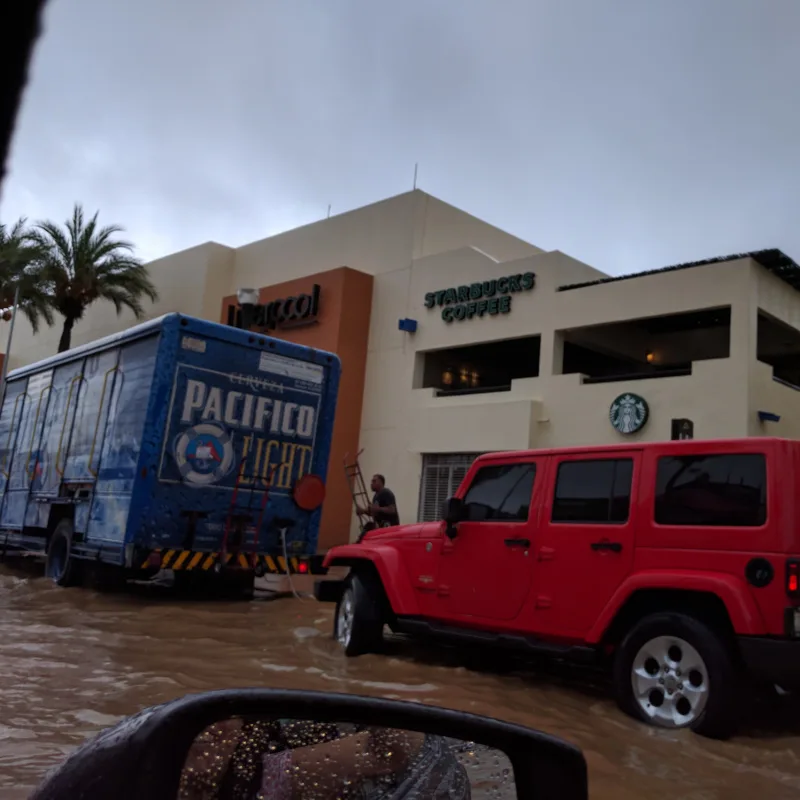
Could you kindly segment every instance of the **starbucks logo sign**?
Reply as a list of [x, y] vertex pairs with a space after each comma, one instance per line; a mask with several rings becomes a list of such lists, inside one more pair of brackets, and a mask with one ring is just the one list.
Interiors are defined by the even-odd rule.
[[641, 396], [631, 393], [626, 393], [617, 397], [611, 405], [609, 415], [612, 427], [618, 432], [625, 435], [634, 433], [643, 428], [649, 417], [649, 407], [646, 401]]

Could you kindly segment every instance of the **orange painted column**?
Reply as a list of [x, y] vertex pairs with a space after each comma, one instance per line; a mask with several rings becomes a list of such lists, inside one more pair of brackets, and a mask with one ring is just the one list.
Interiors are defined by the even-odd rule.
[[[281, 328], [265, 332], [270, 336], [303, 345], [336, 353], [341, 360], [342, 370], [327, 480], [327, 493], [322, 515], [318, 546], [318, 553], [349, 541], [350, 524], [353, 514], [352, 499], [344, 476], [343, 459], [348, 452], [353, 457], [358, 450], [372, 300], [373, 276], [347, 267], [343, 267], [260, 289], [260, 303], [265, 304], [278, 299], [310, 293], [314, 284], [320, 285], [319, 311], [316, 322], [301, 327]], [[222, 300], [221, 322], [228, 323], [228, 308], [237, 304], [236, 298], [229, 296]]]

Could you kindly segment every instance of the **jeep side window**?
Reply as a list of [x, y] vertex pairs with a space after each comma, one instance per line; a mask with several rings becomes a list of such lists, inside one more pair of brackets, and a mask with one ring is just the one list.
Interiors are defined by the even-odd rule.
[[628, 521], [633, 469], [633, 459], [604, 459], [600, 460], [574, 460], [561, 462], [558, 469], [551, 518], [553, 523], [623, 523]]
[[663, 525], [755, 527], [763, 525], [767, 519], [766, 492], [766, 460], [764, 454], [720, 454], [716, 455], [694, 455], [658, 458], [657, 467], [655, 513], [655, 523]]
[[537, 465], [528, 463], [485, 466], [477, 472], [464, 498], [465, 519], [469, 521], [503, 521], [516, 522], [528, 520], [531, 500]]

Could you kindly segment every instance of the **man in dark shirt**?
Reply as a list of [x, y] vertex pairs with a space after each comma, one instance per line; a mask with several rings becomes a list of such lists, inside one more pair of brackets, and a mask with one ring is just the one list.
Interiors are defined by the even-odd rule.
[[372, 516], [378, 527], [400, 525], [395, 495], [385, 484], [385, 476], [376, 473], [371, 480], [371, 488], [374, 493], [371, 504], [367, 509], [359, 508], [358, 513]]

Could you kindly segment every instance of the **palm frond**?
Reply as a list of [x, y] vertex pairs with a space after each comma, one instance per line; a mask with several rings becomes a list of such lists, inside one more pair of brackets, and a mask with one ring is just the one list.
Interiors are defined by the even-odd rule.
[[113, 303], [118, 314], [127, 307], [140, 319], [144, 314], [142, 301], [145, 297], [154, 303], [159, 297], [143, 263], [136, 257], [133, 244], [121, 238], [122, 228], [115, 225], [99, 226], [97, 213], [87, 218], [82, 206], [76, 203], [70, 218], [61, 226], [49, 221], [38, 222], [32, 233], [33, 241], [42, 254], [37, 262], [40, 266], [39, 279], [52, 292], [54, 306], [65, 319], [73, 321], [80, 319], [90, 305], [98, 300], [105, 300]]
[[52, 298], [47, 289], [47, 282], [43, 277], [40, 263], [43, 250], [27, 225], [26, 218], [21, 218], [11, 226], [0, 224], [0, 307], [6, 308], [12, 305], [19, 289], [19, 309], [28, 319], [34, 332], [38, 332], [42, 318], [50, 326], [54, 321]]

